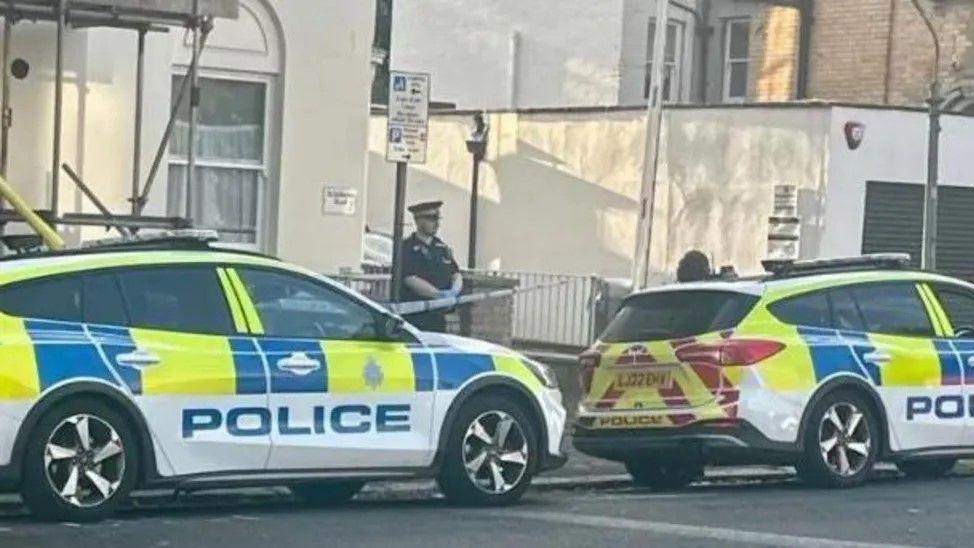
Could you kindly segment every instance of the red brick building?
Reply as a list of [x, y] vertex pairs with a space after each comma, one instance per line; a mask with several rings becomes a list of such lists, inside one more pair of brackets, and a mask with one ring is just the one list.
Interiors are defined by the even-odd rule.
[[[753, 101], [774, 101], [805, 98], [877, 104], [904, 105], [921, 105], [928, 97], [934, 75], [935, 51], [930, 31], [911, 0], [777, 0], [769, 3], [753, 21], [749, 75], [749, 99]], [[974, 3], [970, 0], [917, 0], [927, 14], [941, 44], [941, 54], [937, 70], [945, 92], [966, 87], [968, 96], [953, 92], [949, 108], [974, 112]], [[801, 41], [802, 29], [807, 29], [806, 42]]]

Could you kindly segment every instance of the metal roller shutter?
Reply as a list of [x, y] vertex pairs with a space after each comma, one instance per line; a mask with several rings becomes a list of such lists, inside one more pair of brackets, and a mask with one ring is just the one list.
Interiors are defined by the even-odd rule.
[[[867, 185], [862, 246], [863, 253], [897, 252], [910, 254], [915, 265], [919, 266], [922, 254], [924, 186], [919, 184], [868, 181]], [[941, 186], [938, 225], [939, 238], [938, 251], [938, 272], [974, 281], [974, 188]]]

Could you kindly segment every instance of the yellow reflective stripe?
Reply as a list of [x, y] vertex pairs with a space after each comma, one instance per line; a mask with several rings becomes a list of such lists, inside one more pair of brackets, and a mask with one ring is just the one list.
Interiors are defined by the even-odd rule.
[[943, 336], [950, 338], [955, 337], [955, 329], [945, 311], [939, 298], [931, 287], [927, 284], [923, 284], [923, 289], [927, 292], [929, 300], [930, 306], [939, 319], [941, 325], [943, 329]]
[[236, 332], [245, 334], [248, 330], [246, 321], [232, 285], [223, 268], [218, 268], [217, 273], [226, 299], [231, 312]]
[[895, 387], [899, 386], [914, 387], [939, 387], [941, 383], [941, 370], [940, 359], [932, 340], [928, 339], [877, 334], [868, 334], [869, 340], [877, 350], [890, 355], [891, 359], [882, 369], [882, 382], [883, 386]]
[[321, 342], [321, 347], [326, 359], [328, 379], [328, 390], [329, 394], [410, 393], [415, 391], [415, 374], [410, 351], [405, 344], [367, 341], [333, 340]]
[[542, 384], [535, 375], [517, 356], [505, 355], [494, 355], [492, 358], [495, 370], [512, 376], [534, 392], [539, 392], [542, 388]]
[[923, 284], [916, 284], [915, 287], [922, 301], [928, 317], [932, 323], [936, 337], [944, 337], [944, 330], [941, 324], [940, 319], [933, 307], [925, 287]]
[[34, 348], [26, 328], [24, 320], [0, 314], [0, 400], [8, 400], [25, 399], [37, 396], [40, 392], [40, 384]]
[[264, 329], [258, 313], [244, 284], [235, 269], [227, 268], [226, 272], [234, 289], [250, 330], [254, 334], [264, 334]]
[[236, 393], [236, 371], [228, 338], [219, 336], [180, 333], [132, 328], [131, 336], [136, 346], [158, 356], [160, 363], [141, 372], [143, 395], [232, 395]]

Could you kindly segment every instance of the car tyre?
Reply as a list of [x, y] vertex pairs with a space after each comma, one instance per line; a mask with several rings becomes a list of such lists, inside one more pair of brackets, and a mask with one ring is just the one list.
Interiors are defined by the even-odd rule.
[[901, 461], [896, 463], [897, 468], [909, 478], [922, 479], [931, 479], [943, 477], [953, 469], [957, 462], [957, 458], [944, 458], [942, 459], [932, 459], [910, 460]]
[[121, 501], [125, 500], [137, 481], [138, 459], [138, 441], [127, 420], [113, 408], [96, 399], [85, 398], [67, 401], [58, 405], [42, 417], [30, 433], [24, 457], [21, 496], [32, 514], [42, 519], [81, 522], [98, 521], [113, 514]]
[[365, 482], [344, 481], [342, 482], [310, 482], [291, 485], [290, 488], [295, 497], [302, 501], [315, 506], [325, 506], [338, 505], [349, 501], [357, 495], [364, 486]]
[[641, 459], [625, 461], [626, 470], [632, 476], [633, 484], [642, 487], [647, 487], [657, 490], [676, 490], [684, 488], [694, 481], [703, 477], [703, 468], [701, 464], [688, 461], [670, 460]]
[[511, 504], [519, 500], [529, 486], [537, 466], [539, 442], [535, 427], [528, 412], [520, 402], [508, 396], [500, 395], [483, 395], [474, 397], [461, 408], [449, 431], [441, 470], [438, 479], [438, 484], [449, 501], [465, 505], [498, 506]]
[[879, 453], [881, 440], [881, 427], [871, 402], [857, 391], [839, 390], [826, 395], [815, 404], [810, 412], [803, 440], [803, 456], [796, 466], [799, 476], [808, 484], [821, 487], [850, 487], [862, 484], [873, 469]]

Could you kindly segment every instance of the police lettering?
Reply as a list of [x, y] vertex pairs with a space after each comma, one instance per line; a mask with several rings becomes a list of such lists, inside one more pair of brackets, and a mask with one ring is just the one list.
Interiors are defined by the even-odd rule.
[[330, 432], [336, 434], [390, 433], [410, 431], [410, 404], [380, 404], [373, 407], [360, 404], [337, 405], [329, 410], [322, 406], [314, 406], [311, 410], [311, 424], [302, 424], [293, 418], [295, 414], [290, 407], [277, 407], [276, 422], [271, 409], [263, 407], [242, 407], [229, 409], [225, 414], [221, 410], [209, 408], [184, 409], [182, 413], [182, 438], [191, 440], [197, 433], [224, 430], [232, 437], [251, 437], [268, 436], [274, 429], [280, 436], [299, 436], [322, 435]]
[[974, 395], [970, 395], [965, 400], [964, 396], [956, 394], [949, 394], [935, 397], [921, 396], [912, 396], [907, 398], [906, 405], [906, 420], [911, 421], [920, 416], [931, 415], [941, 419], [961, 419], [965, 417], [965, 411], [969, 417], [974, 417]]
[[619, 427], [642, 426], [653, 426], [663, 424], [663, 417], [651, 415], [643, 415], [641, 416], [622, 416], [600, 417], [598, 420], [598, 427]]

